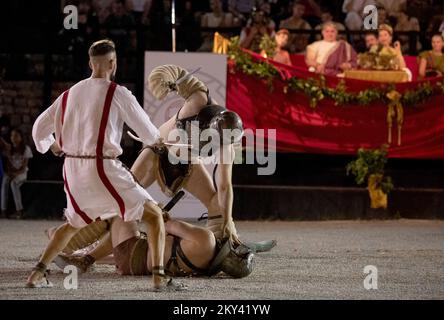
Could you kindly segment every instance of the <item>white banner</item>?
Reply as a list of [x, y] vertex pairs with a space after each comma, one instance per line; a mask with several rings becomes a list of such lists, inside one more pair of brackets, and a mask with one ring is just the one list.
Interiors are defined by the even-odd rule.
[[[169, 95], [162, 101], [156, 100], [151, 94], [148, 89], [148, 77], [151, 71], [157, 66], [167, 64], [172, 64], [180, 66], [190, 71], [201, 68], [195, 75], [208, 86], [210, 92], [211, 98], [220, 105], [225, 106], [226, 98], [227, 60], [225, 55], [214, 54], [210, 53], [182, 53], [162, 52], [157, 51], [153, 52], [145, 52], [145, 65], [144, 108], [149, 115], [153, 123], [158, 127], [176, 114], [185, 101], [174, 92]], [[195, 198], [186, 191], [186, 196], [177, 204], [171, 212], [172, 216], [178, 218], [197, 218], [203, 213], [207, 212], [206, 208]], [[154, 199], [164, 204], [168, 202], [169, 198], [162, 193], [157, 182], [147, 189]], [[207, 167], [212, 177], [213, 165]]]

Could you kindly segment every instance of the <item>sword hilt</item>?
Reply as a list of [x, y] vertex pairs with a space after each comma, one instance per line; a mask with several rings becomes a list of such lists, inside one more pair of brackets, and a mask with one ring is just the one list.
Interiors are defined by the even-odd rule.
[[186, 193], [182, 190], [178, 192], [177, 192], [173, 197], [163, 208], [164, 211], [169, 212], [177, 203], [185, 194]]

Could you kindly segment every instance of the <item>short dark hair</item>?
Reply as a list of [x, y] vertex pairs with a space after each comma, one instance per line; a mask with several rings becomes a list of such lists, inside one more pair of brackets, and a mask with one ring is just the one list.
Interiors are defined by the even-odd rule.
[[92, 44], [88, 51], [88, 53], [90, 57], [101, 56], [114, 52], [115, 52], [115, 45], [113, 41], [106, 39], [98, 41], [97, 41]]
[[365, 37], [370, 36], [374, 36], [374, 37], [378, 38], [378, 33], [375, 31], [368, 31], [365, 33]]

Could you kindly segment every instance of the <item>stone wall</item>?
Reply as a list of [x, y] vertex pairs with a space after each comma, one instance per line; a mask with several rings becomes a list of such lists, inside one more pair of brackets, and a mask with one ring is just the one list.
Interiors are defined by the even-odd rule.
[[[8, 116], [12, 127], [18, 127], [23, 130], [26, 137], [30, 137], [32, 129], [32, 125], [36, 117], [40, 114], [43, 101], [43, 83], [36, 81], [3, 81], [0, 96], [0, 111], [3, 116]], [[30, 144], [32, 139], [27, 139]]]

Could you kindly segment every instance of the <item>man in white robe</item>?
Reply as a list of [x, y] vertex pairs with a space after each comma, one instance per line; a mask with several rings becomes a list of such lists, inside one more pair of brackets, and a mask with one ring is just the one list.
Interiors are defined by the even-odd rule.
[[357, 67], [357, 54], [350, 44], [343, 40], [338, 41], [337, 39], [338, 31], [335, 22], [328, 22], [323, 24], [322, 31], [323, 40], [317, 41], [308, 46], [306, 52], [306, 63], [310, 71], [329, 76], [341, 76], [344, 71], [353, 68]]
[[38, 151], [44, 153], [51, 149], [53, 153], [65, 156], [63, 174], [67, 205], [65, 213], [68, 222], [59, 227], [55, 232], [45, 251], [27, 281], [27, 287], [51, 286], [45, 275], [47, 266], [66, 245], [79, 229], [94, 221], [120, 216], [124, 221], [140, 220], [148, 230], [148, 239], [151, 255], [154, 288], [161, 289], [175, 284], [165, 277], [163, 269], [163, 259], [165, 243], [165, 234], [162, 211], [147, 192], [134, 179], [132, 175], [116, 158], [123, 153], [120, 144], [124, 123], [134, 130], [145, 144], [154, 144], [161, 135], [129, 90], [112, 82], [116, 71], [116, 53], [113, 41], [103, 40], [93, 44], [89, 50], [92, 77], [79, 82], [65, 92], [43, 113], [37, 119], [33, 127], [33, 138]]

